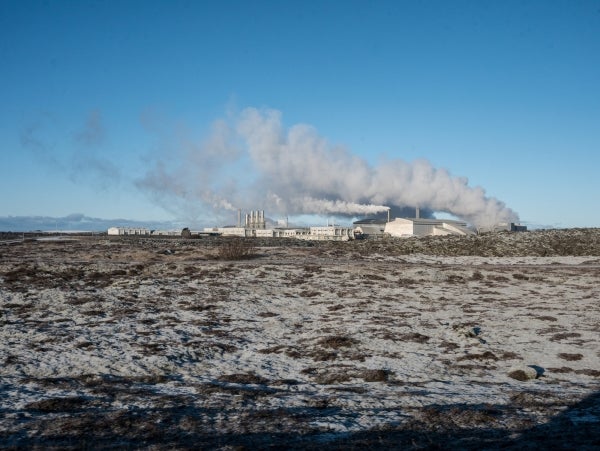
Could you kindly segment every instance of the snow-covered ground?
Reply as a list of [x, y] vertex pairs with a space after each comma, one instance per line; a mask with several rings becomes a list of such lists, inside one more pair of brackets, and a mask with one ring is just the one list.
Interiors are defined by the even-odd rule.
[[576, 407], [598, 393], [600, 384], [600, 263], [598, 257], [464, 257], [356, 253], [351, 242], [319, 246], [258, 248], [256, 258], [240, 261], [218, 261], [213, 247], [188, 241], [110, 240], [96, 238], [64, 242], [29, 242], [3, 247], [0, 262], [0, 410], [0, 442], [7, 446], [72, 447], [202, 446], [209, 447], [268, 447], [274, 444], [316, 448], [326, 443], [343, 447], [363, 440], [368, 446], [389, 445], [389, 437], [409, 431], [415, 448], [428, 443], [442, 430], [462, 447], [470, 447], [455, 431], [491, 431], [498, 440], [518, 441], [520, 436], [561, 416], [598, 432], [599, 406]]

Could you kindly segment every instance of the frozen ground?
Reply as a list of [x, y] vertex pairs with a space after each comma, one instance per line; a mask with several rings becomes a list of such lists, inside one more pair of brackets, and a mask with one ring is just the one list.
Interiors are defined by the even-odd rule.
[[[116, 240], [89, 238], [76, 241], [32, 241], [0, 247], [0, 446], [7, 448], [272, 448], [516, 448], [541, 446], [600, 448], [600, 260], [596, 248], [570, 256], [543, 243], [527, 245], [545, 252], [513, 253], [466, 250], [462, 252], [408, 253], [397, 243], [321, 243], [258, 247], [255, 258], [238, 261], [217, 261], [219, 240]], [[513, 250], [509, 240], [521, 240], [527, 235], [502, 234], [501, 245]], [[412, 241], [417, 246], [437, 246], [445, 241]], [[585, 239], [598, 242], [598, 231], [591, 230]]]

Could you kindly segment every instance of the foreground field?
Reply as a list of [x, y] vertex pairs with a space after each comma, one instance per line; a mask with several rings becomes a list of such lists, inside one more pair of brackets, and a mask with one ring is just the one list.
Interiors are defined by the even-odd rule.
[[0, 443], [2, 447], [53, 448], [323, 448], [516, 448], [540, 446], [595, 448], [600, 446], [600, 271], [598, 231], [581, 231], [561, 235], [509, 234], [466, 240], [415, 240], [380, 242], [261, 244], [253, 258], [239, 261], [218, 260], [219, 240], [110, 240], [100, 237], [66, 241], [34, 241], [0, 247], [0, 364]]

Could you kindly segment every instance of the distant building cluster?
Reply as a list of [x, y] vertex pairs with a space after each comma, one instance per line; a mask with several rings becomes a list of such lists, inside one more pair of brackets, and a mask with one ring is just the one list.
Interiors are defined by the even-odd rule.
[[346, 241], [354, 238], [354, 230], [350, 227], [343, 227], [335, 225], [320, 227], [280, 227], [268, 228], [263, 210], [252, 211], [246, 214], [243, 227], [241, 224], [241, 211], [238, 209], [238, 226], [204, 228], [202, 232], [197, 234], [245, 237], [268, 238], [294, 238], [308, 240]]
[[267, 229], [260, 229], [241, 227], [224, 227], [204, 228], [204, 233], [216, 234], [224, 236], [275, 238], [294, 238], [306, 240], [337, 241], [347, 241], [354, 238], [354, 229], [350, 227], [332, 226], [324, 226], [322, 227], [277, 228]]
[[[112, 227], [108, 229], [108, 235], [170, 236], [182, 236], [186, 238], [197, 236], [228, 236], [250, 238], [293, 238], [305, 240], [326, 241], [347, 241], [352, 239], [369, 238], [381, 238], [385, 236], [404, 238], [411, 237], [455, 235], [461, 236], [472, 235], [476, 233], [466, 222], [456, 220], [420, 218], [418, 209], [415, 210], [415, 218], [398, 218], [391, 220], [388, 214], [388, 219], [365, 219], [354, 222], [352, 227], [344, 227], [336, 225], [301, 227], [279, 227], [267, 228], [264, 211], [258, 210], [245, 214], [243, 226], [241, 211], [238, 210], [238, 226], [232, 226], [205, 228], [201, 231], [193, 232], [186, 228], [182, 232], [176, 231], [150, 230], [146, 228], [122, 227]], [[528, 227], [512, 223], [501, 223], [494, 227], [492, 231], [511, 231], [515, 232], [526, 231]]]
[[182, 232], [178, 231], [152, 230], [146, 228], [132, 227], [111, 227], [107, 230], [108, 235], [127, 235], [150, 236], [180, 236]]

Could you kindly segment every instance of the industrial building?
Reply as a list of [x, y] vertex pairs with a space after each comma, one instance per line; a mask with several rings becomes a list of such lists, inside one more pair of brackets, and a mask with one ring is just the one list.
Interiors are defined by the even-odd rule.
[[111, 227], [107, 230], [108, 235], [150, 235], [151, 231], [146, 228], [122, 227]]
[[461, 221], [441, 219], [443, 220], [418, 218], [397, 218], [385, 224], [384, 233], [394, 237], [431, 236], [454, 235], [472, 235], [476, 233], [467, 227], [467, 223]]
[[498, 223], [493, 229], [493, 231], [503, 231], [518, 232], [522, 232], [527, 231], [527, 226], [513, 223]]
[[355, 230], [355, 234], [359, 236], [375, 238], [384, 236], [385, 235], [395, 237], [430, 236], [453, 235], [470, 235], [475, 233], [467, 227], [467, 223], [461, 221], [441, 219], [442, 220], [418, 218], [397, 218], [390, 221], [375, 219], [367, 219], [354, 222]]
[[179, 236], [181, 235], [181, 231], [177, 230], [152, 230], [151, 233], [152, 236]]
[[336, 226], [325, 226], [321, 227], [309, 227], [309, 234], [297, 236], [299, 238], [309, 240], [316, 240], [321, 241], [325, 240], [330, 241], [347, 241], [354, 238], [354, 233], [353, 228]]
[[244, 226], [241, 225], [242, 214], [238, 209], [238, 226], [204, 228], [204, 233], [217, 234], [222, 236], [243, 237], [272, 238], [293, 238], [306, 240], [325, 241], [346, 241], [354, 238], [354, 229], [350, 227], [343, 227], [334, 225], [330, 225], [322, 227], [301, 227], [297, 228], [283, 227], [267, 228], [264, 211], [260, 210], [255, 211], [245, 214]]
[[328, 226], [326, 227], [288, 228], [261, 229], [232, 227], [223, 227], [205, 228], [203, 233], [208, 233], [217, 234], [222, 236], [241, 237], [272, 238], [293, 238], [306, 240], [323, 241], [346, 241], [353, 238], [353, 228], [336, 226]]
[[[245, 228], [254, 229], [266, 229], [266, 223], [264, 214], [264, 210], [260, 210], [258, 211], [252, 211], [245, 215]], [[240, 211], [238, 209], [238, 227], [240, 227], [239, 220]]]
[[205, 234], [209, 234], [227, 236], [233, 236], [242, 237], [253, 236], [248, 234], [248, 229], [241, 227], [229, 227], [220, 227], [204, 228], [203, 231]]
[[146, 236], [179, 236], [181, 231], [165, 230], [151, 230], [146, 228], [132, 227], [110, 227], [107, 231], [107, 235], [123, 235]]
[[258, 210], [245, 214], [245, 218], [244, 225], [241, 224], [241, 210], [238, 210], [238, 222], [237, 226], [214, 227], [210, 228], [204, 228], [204, 233], [217, 234], [224, 236], [251, 237], [263, 236], [272, 236], [271, 232], [266, 229], [266, 222], [264, 212], [263, 210]]
[[388, 221], [381, 219], [370, 218], [356, 221], [352, 224], [355, 226], [354, 233], [356, 236], [369, 237], [378, 237], [383, 236], [385, 230], [385, 226]]

